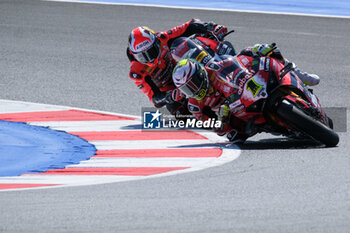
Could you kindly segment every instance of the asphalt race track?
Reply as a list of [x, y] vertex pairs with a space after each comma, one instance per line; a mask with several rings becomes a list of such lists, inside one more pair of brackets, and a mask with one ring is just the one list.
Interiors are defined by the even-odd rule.
[[[311, 143], [306, 144], [268, 135], [259, 135], [249, 140], [239, 158], [225, 165], [196, 172], [166, 177], [101, 185], [22, 191], [0, 192], [0, 232], [252, 232], [349, 232], [350, 226], [350, 152], [349, 128], [340, 133], [340, 142], [337, 148], [323, 148]], [[128, 114], [139, 115], [142, 107], [152, 106], [128, 77], [128, 61], [125, 55], [128, 33], [138, 25], [147, 25], [156, 30], [166, 30], [194, 18], [224, 24], [237, 31], [228, 37], [238, 50], [251, 44], [276, 42], [286, 58], [297, 63], [302, 70], [319, 74], [322, 82], [314, 90], [324, 107], [343, 107], [349, 109], [350, 92], [349, 71], [350, 67], [349, 58], [350, 19], [278, 15], [193, 10], [183, 10], [147, 7], [115, 6], [31, 1], [0, 0], [0, 99], [18, 100], [49, 104], [54, 104]], [[336, 117], [335, 121], [346, 121], [341, 117]]]

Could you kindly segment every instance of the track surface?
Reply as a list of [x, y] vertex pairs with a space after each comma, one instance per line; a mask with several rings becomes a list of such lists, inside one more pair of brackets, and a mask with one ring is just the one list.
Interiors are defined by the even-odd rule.
[[[347, 232], [350, 227], [350, 212], [349, 133], [340, 133], [341, 141], [337, 148], [318, 148], [311, 144], [307, 146], [262, 134], [251, 139], [238, 159], [226, 165], [183, 175], [130, 182], [81, 187], [0, 193], [0, 232], [250, 232]], [[125, 56], [126, 39], [131, 29], [141, 24], [147, 25], [157, 30], [165, 30], [193, 18], [214, 21], [235, 29], [236, 33], [229, 38], [238, 49], [260, 42], [276, 42], [288, 59], [296, 62], [301, 68], [310, 72], [317, 72], [322, 78], [321, 84], [314, 90], [325, 107], [349, 107], [350, 94], [349, 71], [349, 56], [350, 20], [295, 16], [280, 16], [276, 15], [169, 9], [144, 7], [111, 6], [30, 1], [4, 1], [0, 2], [0, 78], [0, 98], [63, 105], [131, 114], [140, 114], [141, 108], [151, 105], [128, 78], [128, 62]]]

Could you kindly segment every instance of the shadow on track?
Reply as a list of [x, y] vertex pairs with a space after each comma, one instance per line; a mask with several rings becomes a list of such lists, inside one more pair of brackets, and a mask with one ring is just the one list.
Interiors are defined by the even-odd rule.
[[185, 148], [189, 147], [193, 148], [195, 147], [199, 148], [206, 147], [212, 147], [230, 149], [253, 150], [266, 150], [297, 149], [320, 149], [325, 147], [325, 146], [314, 141], [305, 139], [301, 140], [285, 138], [272, 138], [270, 139], [263, 139], [256, 141], [252, 141], [248, 140], [243, 144], [233, 144], [229, 142], [213, 143], [196, 144], [192, 145], [176, 146], [176, 148]]
[[[185, 148], [189, 147], [193, 148], [195, 147], [199, 148], [204, 147], [212, 147], [230, 149], [253, 150], [272, 150], [277, 149], [275, 150], [288, 149], [315, 149], [324, 148], [325, 146], [316, 142], [312, 140], [304, 139], [294, 139], [282, 137], [280, 138], [275, 138], [263, 139], [256, 141], [251, 140], [247, 140], [244, 144], [233, 144], [229, 142], [199, 144], [182, 146], [178, 146], [175, 148]], [[136, 124], [134, 125], [130, 125], [122, 127], [122, 129], [127, 130], [142, 130], [142, 124]]]
[[279, 149], [277, 150], [286, 149], [315, 149], [324, 148], [325, 146], [314, 141], [305, 139], [302, 140], [286, 138], [272, 138], [270, 139], [262, 139], [258, 141], [252, 141], [248, 140], [243, 144], [238, 145], [241, 150], [268, 150]]

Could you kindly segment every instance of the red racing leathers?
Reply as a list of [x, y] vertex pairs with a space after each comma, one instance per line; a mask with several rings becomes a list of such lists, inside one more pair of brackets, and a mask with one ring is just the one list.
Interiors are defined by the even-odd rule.
[[[175, 65], [175, 61], [172, 59], [169, 47], [174, 40], [179, 37], [187, 37], [193, 34], [206, 34], [208, 29], [208, 23], [204, 23], [198, 20], [193, 19], [182, 25], [173, 28], [167, 31], [157, 32], [156, 36], [160, 43], [161, 49], [161, 55], [152, 63], [141, 63], [136, 60], [128, 48], [127, 53], [130, 63], [130, 71], [129, 75], [131, 80], [133, 80], [135, 84], [149, 99], [156, 107], [161, 107], [166, 104], [169, 111], [174, 114], [178, 108], [182, 107], [177, 102], [169, 103], [168, 98], [170, 98], [169, 91], [176, 89], [172, 81], [172, 71]], [[216, 48], [219, 49], [223, 46], [219, 46], [221, 42], [215, 42]]]
[[[198, 100], [194, 98], [189, 98], [188, 103], [188, 108], [191, 113], [199, 120], [206, 120], [210, 118], [215, 118], [216, 119], [221, 106], [228, 103], [228, 100], [235, 95], [237, 95], [239, 91], [238, 87], [232, 84], [228, 79], [232, 79], [232, 75], [236, 73], [232, 70], [232, 66], [234, 57], [230, 56], [222, 56], [223, 60], [218, 62], [210, 62], [204, 66], [208, 74], [209, 82], [209, 86], [207, 94], [205, 98], [201, 100]], [[236, 117], [231, 114], [230, 119], [226, 119], [226, 121], [221, 129], [216, 129], [221, 136], [233, 130], [237, 131], [237, 133], [241, 135], [245, 135], [246, 127], [246, 122]], [[252, 66], [253, 57], [240, 55], [236, 58], [241, 64], [249, 70]]]

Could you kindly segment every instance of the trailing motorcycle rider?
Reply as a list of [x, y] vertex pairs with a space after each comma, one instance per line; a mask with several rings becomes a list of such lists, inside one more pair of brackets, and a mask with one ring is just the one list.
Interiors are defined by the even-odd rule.
[[[131, 80], [133, 80], [135, 84], [149, 99], [153, 103], [155, 107], [159, 108], [165, 105], [172, 115], [184, 114], [188, 114], [186, 106], [185, 99], [177, 102], [170, 96], [175, 87], [171, 77], [172, 71], [176, 63], [171, 56], [169, 47], [174, 40], [179, 37], [187, 37], [193, 34], [200, 34], [205, 37], [218, 39], [216, 50], [225, 52], [229, 51], [233, 56], [235, 53], [233, 46], [228, 42], [221, 42], [224, 36], [228, 32], [225, 26], [216, 24], [212, 22], [206, 23], [196, 19], [192, 19], [184, 24], [173, 28], [167, 31], [155, 32], [149, 28], [144, 26], [133, 29], [129, 36], [129, 45], [127, 49], [127, 55], [130, 61], [130, 71], [129, 75]], [[176, 89], [172, 95], [177, 96]]]

